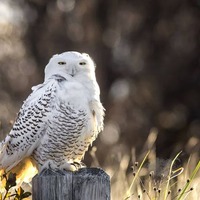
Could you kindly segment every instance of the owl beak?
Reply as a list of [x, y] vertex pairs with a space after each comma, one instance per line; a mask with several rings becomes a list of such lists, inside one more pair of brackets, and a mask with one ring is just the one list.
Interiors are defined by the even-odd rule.
[[75, 67], [72, 67], [70, 75], [73, 77], [75, 76], [76, 72], [76, 71]]

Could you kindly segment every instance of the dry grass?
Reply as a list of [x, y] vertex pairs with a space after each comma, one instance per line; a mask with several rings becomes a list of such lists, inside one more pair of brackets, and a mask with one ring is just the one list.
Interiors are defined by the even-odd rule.
[[[199, 200], [200, 188], [197, 184], [200, 184], [200, 172], [199, 174], [200, 163], [199, 158], [197, 153], [192, 154], [188, 160], [182, 166], [175, 164], [181, 153], [180, 151], [175, 157], [170, 160], [162, 160], [157, 158], [154, 145], [156, 140], [157, 134], [156, 130], [152, 130], [144, 147], [144, 153], [137, 158], [133, 156], [128, 155], [124, 155], [115, 170], [111, 167], [105, 169], [109, 174], [111, 178], [111, 196], [112, 200], [134, 200], [138, 199], [145, 200], [186, 200], [184, 199], [193, 200]], [[132, 157], [133, 163], [132, 170], [129, 169], [131, 157]]]

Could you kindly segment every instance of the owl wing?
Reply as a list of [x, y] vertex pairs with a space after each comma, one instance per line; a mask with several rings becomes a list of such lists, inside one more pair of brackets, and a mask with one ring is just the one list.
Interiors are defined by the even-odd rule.
[[47, 122], [50, 111], [51, 113], [53, 102], [54, 104], [54, 98], [56, 94], [58, 83], [57, 81], [52, 79], [52, 80], [48, 82], [34, 87], [33, 91], [24, 103], [18, 114], [17, 118], [11, 131], [4, 140], [0, 144], [0, 169], [4, 169], [4, 170], [8, 171], [17, 165], [20, 161], [26, 157], [30, 156], [39, 143], [44, 134], [47, 127]]

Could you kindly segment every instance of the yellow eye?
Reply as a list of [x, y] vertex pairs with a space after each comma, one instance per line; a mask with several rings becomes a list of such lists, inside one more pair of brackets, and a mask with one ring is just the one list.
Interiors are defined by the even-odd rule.
[[65, 62], [58, 62], [59, 65], [65, 65], [67, 63]]
[[78, 64], [82, 65], [86, 65], [86, 62], [81, 62]]

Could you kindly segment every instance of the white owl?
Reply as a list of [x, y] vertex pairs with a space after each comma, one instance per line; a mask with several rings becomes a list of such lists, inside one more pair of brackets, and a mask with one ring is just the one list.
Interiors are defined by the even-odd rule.
[[30, 157], [33, 161], [40, 172], [44, 168], [71, 169], [71, 164], [75, 163], [80, 163], [89, 146], [96, 138], [99, 132], [103, 130], [104, 109], [100, 101], [100, 92], [95, 75], [95, 64], [88, 54], [71, 51], [55, 55], [51, 58], [45, 69], [45, 77], [43, 83], [33, 87], [32, 92], [23, 105], [14, 124], [12, 129], [5, 139], [0, 143], [0, 169], [8, 171], [15, 167], [18, 163], [22, 162], [25, 158]]

